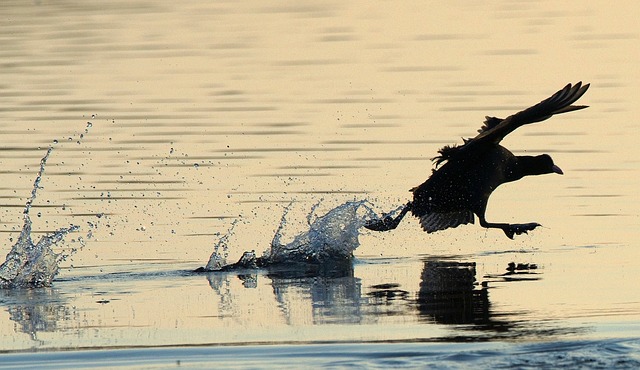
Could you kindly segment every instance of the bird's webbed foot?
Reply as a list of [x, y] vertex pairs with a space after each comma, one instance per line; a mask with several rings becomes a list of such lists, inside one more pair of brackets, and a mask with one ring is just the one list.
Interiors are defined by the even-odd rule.
[[364, 226], [366, 228], [370, 230], [377, 231], [387, 231], [395, 229], [397, 227], [397, 223], [394, 223], [394, 219], [390, 216], [385, 216], [385, 217], [368, 221]]
[[502, 229], [508, 238], [513, 239], [515, 235], [527, 234], [529, 230], [530, 231], [534, 230], [536, 227], [541, 226], [540, 224], [535, 222], [519, 224], [510, 224], [502, 228]]
[[409, 210], [411, 210], [412, 205], [411, 201], [402, 208], [400, 212], [395, 218], [390, 215], [398, 210], [388, 213], [390, 214], [383, 214], [383, 218], [370, 220], [363, 226], [366, 228], [375, 231], [389, 231], [395, 229], [399, 224]]

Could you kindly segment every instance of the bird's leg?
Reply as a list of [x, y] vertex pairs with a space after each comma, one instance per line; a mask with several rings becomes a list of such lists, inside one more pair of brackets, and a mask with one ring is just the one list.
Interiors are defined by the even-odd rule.
[[514, 224], [510, 224], [508, 228], [503, 230], [508, 237], [512, 239], [513, 239], [514, 234], [516, 235], [527, 234], [529, 230], [530, 231], [534, 230], [537, 227], [542, 225], [536, 222], [532, 222], [530, 223]]
[[383, 214], [383, 218], [375, 220], [371, 220], [367, 222], [364, 226], [365, 228], [376, 231], [387, 231], [392, 230], [396, 228], [409, 210], [411, 210], [412, 202], [408, 202], [404, 207], [398, 215], [394, 218], [393, 218], [387, 214]]
[[530, 231], [534, 230], [536, 227], [541, 226], [540, 224], [535, 222], [520, 224], [496, 223], [491, 223], [486, 221], [484, 214], [480, 214], [482, 215], [478, 215], [481, 226], [487, 228], [498, 228], [502, 230], [508, 238], [513, 239], [515, 235], [527, 234], [529, 230]]

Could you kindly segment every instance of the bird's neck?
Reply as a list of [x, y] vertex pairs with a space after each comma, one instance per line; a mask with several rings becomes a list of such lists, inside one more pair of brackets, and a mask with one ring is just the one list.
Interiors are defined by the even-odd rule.
[[513, 181], [521, 179], [522, 177], [542, 174], [546, 172], [540, 167], [538, 158], [533, 156], [516, 156], [516, 161], [513, 169], [512, 170], [512, 175], [514, 178], [509, 181]]

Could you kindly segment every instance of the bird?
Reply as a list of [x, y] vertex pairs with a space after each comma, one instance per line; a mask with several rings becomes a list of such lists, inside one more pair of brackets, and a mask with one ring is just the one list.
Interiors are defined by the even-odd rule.
[[397, 216], [393, 217], [389, 214], [383, 214], [382, 218], [369, 220], [364, 226], [370, 230], [387, 231], [395, 229], [409, 211], [419, 219], [422, 229], [429, 233], [456, 227], [460, 225], [474, 223], [477, 215], [481, 227], [501, 229], [510, 240], [516, 235], [526, 234], [542, 224], [535, 222], [514, 224], [490, 222], [486, 220], [485, 213], [490, 195], [502, 184], [519, 180], [526, 176], [563, 173], [548, 154], [533, 156], [517, 156], [500, 144], [506, 136], [521, 126], [544, 121], [555, 115], [583, 109], [589, 107], [584, 105], [573, 105], [588, 89], [590, 85], [579, 82], [573, 85], [569, 84], [541, 102], [505, 118], [486, 116], [484, 123], [474, 138], [463, 139], [462, 145], [447, 145], [440, 149], [437, 156], [433, 158], [434, 168], [430, 177], [422, 184], [409, 190], [413, 193], [413, 199], [405, 204]]

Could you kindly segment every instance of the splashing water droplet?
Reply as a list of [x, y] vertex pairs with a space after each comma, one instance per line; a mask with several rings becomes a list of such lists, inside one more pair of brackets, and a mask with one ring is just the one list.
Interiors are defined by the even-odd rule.
[[29, 287], [36, 287], [49, 286], [59, 270], [59, 262], [66, 258], [66, 255], [56, 254], [50, 247], [63, 240], [64, 236], [79, 229], [77, 226], [72, 225], [68, 228], [62, 228], [53, 233], [42, 236], [37, 243], [32, 242], [31, 233], [32, 223], [29, 216], [29, 212], [37, 194], [48, 157], [52, 150], [50, 147], [40, 163], [40, 169], [35, 180], [30, 197], [27, 201], [23, 212], [24, 224], [18, 240], [7, 255], [6, 260], [0, 267], [0, 288]]
[[287, 208], [272, 242], [271, 249], [265, 255], [268, 263], [272, 264], [277, 263], [299, 262], [310, 263], [324, 263], [330, 261], [350, 259], [353, 252], [359, 245], [359, 229], [364, 226], [367, 219], [375, 217], [375, 213], [367, 201], [351, 201], [343, 204], [331, 210], [323, 216], [314, 216], [318, 205], [314, 206], [307, 217], [309, 224], [309, 230], [300, 233], [294, 237], [292, 241], [286, 244], [282, 242], [283, 232], [286, 225], [286, 215], [289, 209]]
[[226, 271], [238, 269], [252, 269], [277, 265], [281, 268], [287, 266], [295, 272], [301, 268], [326, 268], [334, 272], [344, 268], [351, 264], [354, 250], [359, 247], [359, 230], [372, 221], [381, 218], [368, 200], [346, 202], [321, 216], [315, 215], [321, 201], [312, 207], [307, 216], [308, 230], [300, 232], [287, 243], [283, 242], [284, 229], [288, 227], [287, 216], [293, 205], [293, 201], [285, 207], [280, 224], [273, 238], [270, 249], [266, 250], [261, 257], [257, 257], [254, 251], [244, 253], [241, 259], [237, 263], [227, 264], [228, 250], [228, 240], [238, 220], [234, 221], [231, 228], [217, 243], [206, 267], [197, 269], [195, 271]]
[[226, 234], [220, 238], [216, 244], [207, 264], [204, 269], [207, 271], [218, 271], [222, 269], [227, 264], [227, 260], [229, 252], [228, 245], [228, 241], [231, 235], [233, 235], [233, 231], [239, 220], [234, 220]]
[[359, 230], [371, 220], [380, 218], [367, 200], [348, 202], [334, 208], [321, 217], [314, 214], [320, 203], [314, 205], [307, 216], [308, 230], [298, 233], [289, 244], [283, 242], [284, 229], [288, 226], [287, 216], [294, 202], [286, 206], [279, 226], [274, 236], [269, 250], [265, 251], [262, 257], [256, 257], [255, 252], [245, 252], [240, 260], [233, 264], [226, 264], [227, 253], [222, 257], [218, 250], [221, 245], [227, 248], [227, 239], [231, 232], [224, 236], [218, 244], [207, 265], [203, 270], [210, 271], [255, 268], [273, 265], [283, 266], [288, 265], [295, 270], [304, 265], [326, 266], [330, 268], [339, 268], [351, 263], [353, 252], [359, 245]]

